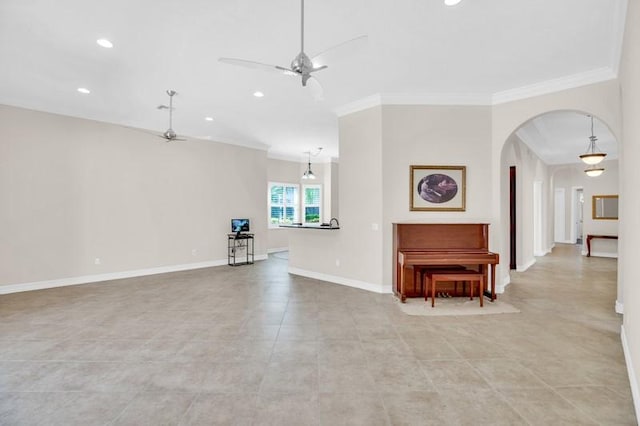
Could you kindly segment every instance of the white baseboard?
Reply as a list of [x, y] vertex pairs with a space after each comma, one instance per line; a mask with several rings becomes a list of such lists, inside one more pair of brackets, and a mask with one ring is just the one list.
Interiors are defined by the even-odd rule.
[[500, 283], [496, 284], [496, 293], [500, 294], [504, 293], [504, 292], [506, 288], [510, 283], [510, 275], [508, 274], [504, 276], [503, 277]]
[[563, 241], [555, 241], [555, 243], [566, 244], [570, 244], [575, 245], [576, 243], [575, 241], [567, 240]]
[[280, 248], [273, 248], [267, 249], [267, 253], [270, 254], [280, 252], [288, 251], [289, 249], [289, 247], [282, 247]]
[[[614, 258], [618, 258], [618, 257], [617, 253], [597, 252], [592, 251], [591, 253], [591, 257], [597, 257]], [[582, 253], [585, 255], [586, 255], [586, 251]]]
[[534, 252], [534, 256], [538, 257], [542, 257], [547, 255], [548, 254], [552, 252], [553, 246], [552, 247], [538, 251]]
[[532, 259], [524, 265], [517, 266], [516, 271], [519, 272], [523, 272], [527, 270], [529, 268], [536, 263], [536, 259], [534, 258]]
[[624, 314], [624, 304], [616, 300], [615, 305], [615, 312], [619, 314]]
[[[0, 286], [0, 294], [7, 294], [44, 289], [84, 284], [128, 278], [174, 272], [227, 265], [227, 259], [186, 264], [166, 266], [144, 269], [109, 273], [74, 277], [26, 283], [14, 284]], [[268, 255], [255, 255], [254, 260], [266, 260]]]
[[377, 293], [387, 294], [392, 292], [391, 287], [378, 285], [370, 283], [352, 279], [311, 271], [301, 269], [293, 267], [288, 267], [288, 273], [292, 274], [334, 283]]
[[640, 390], [638, 386], [637, 378], [632, 361], [631, 353], [630, 353], [626, 336], [624, 326], [623, 324], [621, 327], [621, 340], [628, 373], [629, 380], [631, 389], [633, 402], [636, 414], [640, 413]]

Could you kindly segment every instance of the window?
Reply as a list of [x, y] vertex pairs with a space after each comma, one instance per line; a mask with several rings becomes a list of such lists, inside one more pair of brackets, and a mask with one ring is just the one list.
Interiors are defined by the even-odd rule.
[[299, 185], [294, 184], [274, 183], [269, 183], [269, 227], [276, 227], [280, 224], [291, 224], [299, 221]]
[[304, 222], [307, 223], [320, 223], [321, 217], [321, 204], [322, 200], [321, 193], [321, 185], [303, 185], [304, 196], [303, 200]]

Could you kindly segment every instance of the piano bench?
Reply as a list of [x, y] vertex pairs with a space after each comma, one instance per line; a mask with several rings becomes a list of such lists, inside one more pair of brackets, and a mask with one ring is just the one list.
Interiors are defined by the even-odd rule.
[[479, 283], [479, 290], [480, 306], [483, 307], [484, 278], [484, 274], [471, 270], [458, 270], [456, 271], [435, 271], [425, 273], [426, 281], [425, 280], [424, 292], [425, 302], [428, 298], [429, 289], [431, 291], [432, 307], [436, 306], [435, 305], [436, 286], [437, 282], [452, 282], [456, 283], [460, 281], [466, 282], [470, 282], [470, 300], [473, 300], [474, 281]]
[[[441, 272], [447, 272], [462, 271], [466, 270], [466, 267], [462, 265], [415, 265], [414, 268], [414, 283], [416, 283], [416, 291], [423, 293], [427, 291], [428, 287], [425, 283], [427, 282], [426, 275], [430, 273]], [[457, 289], [457, 282], [456, 287]]]

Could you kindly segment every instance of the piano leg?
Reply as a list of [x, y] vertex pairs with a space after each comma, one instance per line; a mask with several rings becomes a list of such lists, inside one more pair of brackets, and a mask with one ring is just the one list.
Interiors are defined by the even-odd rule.
[[496, 266], [495, 264], [491, 264], [491, 300], [492, 302], [495, 301], [496, 297], [495, 288], [495, 272]]
[[399, 294], [401, 303], [405, 303], [406, 299], [405, 290], [405, 270], [404, 265], [401, 264], [399, 268], [399, 284], [398, 282], [399, 290]]

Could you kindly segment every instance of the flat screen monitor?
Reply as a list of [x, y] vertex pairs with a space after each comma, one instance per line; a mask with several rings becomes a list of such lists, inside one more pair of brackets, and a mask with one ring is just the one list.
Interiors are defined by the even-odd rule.
[[250, 230], [250, 223], [249, 219], [231, 219], [231, 229], [233, 233], [249, 232]]

